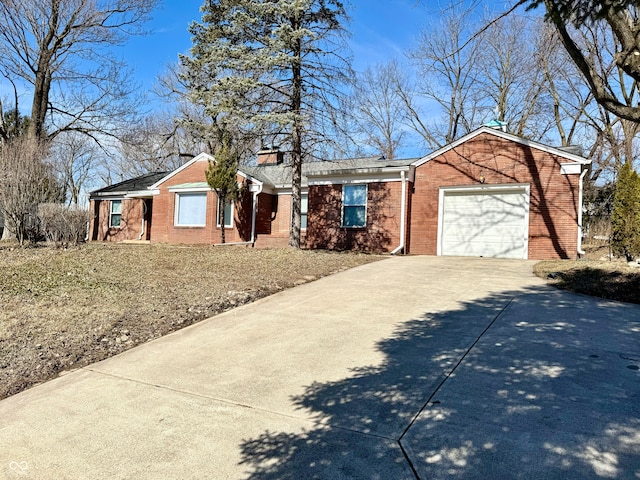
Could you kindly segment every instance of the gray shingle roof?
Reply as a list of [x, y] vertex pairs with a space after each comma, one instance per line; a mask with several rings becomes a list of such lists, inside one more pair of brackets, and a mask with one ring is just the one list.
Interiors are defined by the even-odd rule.
[[93, 197], [108, 194], [112, 194], [114, 195], [146, 190], [149, 187], [167, 175], [170, 172], [154, 172], [137, 177], [93, 191], [89, 194]]
[[[320, 161], [303, 163], [303, 183], [306, 183], [308, 177], [317, 176], [331, 172], [337, 174], [343, 172], [360, 170], [365, 171], [398, 167], [407, 167], [417, 159], [388, 160], [378, 156], [379, 157], [370, 157], [349, 159], [334, 161]], [[290, 165], [284, 163], [277, 165], [241, 166], [239, 170], [245, 173], [268, 185], [273, 186], [289, 185], [291, 182], [291, 170]]]

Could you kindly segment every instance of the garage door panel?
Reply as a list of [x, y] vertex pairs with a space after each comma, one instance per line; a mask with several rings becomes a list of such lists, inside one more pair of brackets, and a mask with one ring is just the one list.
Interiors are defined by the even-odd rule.
[[525, 189], [505, 192], [445, 192], [443, 200], [443, 213], [441, 239], [441, 251], [442, 255], [487, 256], [510, 258], [526, 258], [526, 227], [528, 196]]

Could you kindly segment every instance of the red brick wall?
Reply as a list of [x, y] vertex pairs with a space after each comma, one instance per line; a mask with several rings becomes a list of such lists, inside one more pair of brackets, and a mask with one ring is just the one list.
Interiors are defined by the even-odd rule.
[[143, 213], [143, 199], [122, 199], [122, 210], [120, 227], [115, 227], [109, 228], [111, 200], [91, 200], [90, 205], [90, 210], [93, 214], [94, 218], [90, 225], [89, 237], [91, 240], [104, 241], [114, 241], [137, 240], [143, 229], [142, 223]]
[[410, 253], [436, 255], [437, 249], [439, 186], [479, 185], [482, 175], [485, 185], [515, 183], [530, 184], [530, 199], [528, 259], [575, 258], [577, 254], [577, 210], [579, 175], [561, 175], [560, 164], [566, 160], [533, 148], [484, 133], [447, 152], [427, 162], [416, 169], [411, 214]]
[[258, 200], [258, 208], [256, 220], [256, 247], [261, 248], [284, 247], [288, 245], [291, 220], [291, 194], [278, 195], [265, 193], [259, 193]]
[[[155, 243], [162, 243], [213, 244], [221, 242], [221, 228], [216, 226], [217, 220], [217, 197], [214, 191], [207, 192], [206, 223], [205, 227], [187, 227], [175, 226], [175, 207], [176, 193], [168, 190], [173, 186], [188, 183], [206, 181], [205, 172], [208, 166], [208, 161], [198, 161], [176, 174], [159, 186], [160, 193], [153, 198], [152, 234], [151, 241]], [[251, 195], [247, 190], [241, 199], [234, 204], [234, 217], [233, 228], [225, 228], [225, 239], [226, 243], [250, 241], [251, 229]], [[240, 176], [239, 181], [244, 180]]]
[[313, 249], [318, 248], [336, 250], [357, 250], [377, 252], [389, 252], [398, 246], [400, 242], [401, 190], [402, 186], [401, 182], [390, 182], [386, 183], [369, 183], [367, 191], [367, 223], [365, 228], [347, 228], [341, 227], [342, 201], [342, 185], [309, 186], [309, 203], [307, 241], [307, 247]]

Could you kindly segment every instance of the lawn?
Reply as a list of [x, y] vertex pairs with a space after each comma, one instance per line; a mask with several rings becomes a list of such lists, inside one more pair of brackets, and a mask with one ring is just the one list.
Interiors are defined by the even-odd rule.
[[0, 356], [0, 399], [60, 374], [103, 359], [228, 309], [287, 288], [382, 258], [374, 255], [286, 249], [260, 250], [242, 247], [89, 244], [75, 249], [64, 250], [45, 247], [23, 249], [0, 244]]
[[537, 276], [546, 279], [548, 283], [559, 288], [602, 298], [640, 304], [640, 267], [630, 266], [622, 259], [608, 259], [608, 248], [604, 246], [588, 246], [584, 247], [587, 254], [585, 258], [576, 261], [564, 260], [544, 261], [537, 263], [534, 267], [534, 272]]

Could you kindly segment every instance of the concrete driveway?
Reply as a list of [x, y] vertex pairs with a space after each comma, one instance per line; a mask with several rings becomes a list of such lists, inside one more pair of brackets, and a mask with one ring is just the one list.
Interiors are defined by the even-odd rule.
[[0, 478], [77, 479], [211, 479], [404, 478], [551, 479], [640, 478], [640, 307], [605, 301], [553, 290], [531, 274], [533, 262], [469, 258], [401, 257], [366, 265], [262, 299], [32, 389], [0, 402]]

